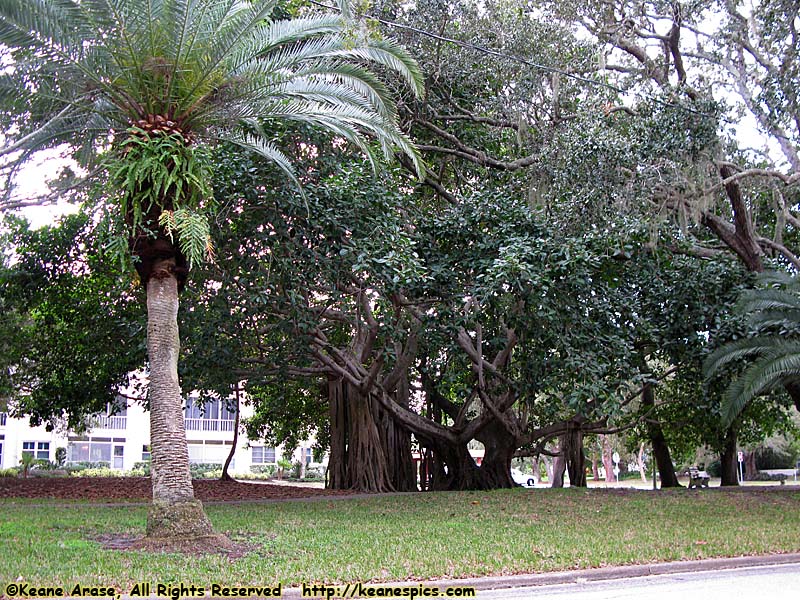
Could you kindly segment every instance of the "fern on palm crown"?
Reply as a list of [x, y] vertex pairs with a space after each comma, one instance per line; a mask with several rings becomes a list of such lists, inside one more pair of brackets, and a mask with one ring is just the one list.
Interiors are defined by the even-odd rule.
[[747, 367], [728, 385], [721, 407], [723, 426], [730, 426], [746, 405], [756, 397], [782, 386], [797, 384], [800, 380], [800, 278], [777, 272], [761, 274], [758, 281], [764, 287], [743, 292], [735, 311], [748, 316], [751, 336], [724, 345], [709, 355], [704, 364], [704, 372], [708, 378], [720, 373], [727, 367], [746, 361]]
[[119, 144], [133, 128], [143, 136], [178, 135], [189, 145], [227, 140], [267, 157], [297, 183], [290, 161], [275, 145], [264, 125], [277, 121], [295, 121], [325, 129], [352, 143], [375, 163], [373, 139], [387, 156], [397, 149], [411, 157], [420, 176], [424, 170], [419, 154], [398, 126], [394, 98], [375, 70], [398, 75], [417, 97], [423, 93], [422, 75], [416, 63], [401, 46], [372, 32], [365, 33], [349, 21], [346, 1], [341, 0], [341, 14], [311, 14], [301, 18], [273, 20], [278, 0], [4, 0], [0, 5], [0, 42], [12, 55], [11, 67], [0, 78], [0, 97], [8, 101], [22, 93], [29, 112], [20, 119], [20, 132], [0, 153], [22, 163], [36, 150], [65, 143], [77, 148], [83, 164], [90, 164], [109, 139]]

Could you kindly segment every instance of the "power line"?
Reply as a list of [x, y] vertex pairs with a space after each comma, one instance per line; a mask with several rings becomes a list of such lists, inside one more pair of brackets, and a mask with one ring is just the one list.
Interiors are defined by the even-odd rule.
[[[476, 44], [440, 35], [414, 26], [403, 24], [373, 16], [365, 15], [384, 25], [399, 29], [403, 29], [437, 40], [452, 44], [465, 49], [474, 50], [487, 55], [508, 59], [541, 71], [557, 74], [586, 84], [604, 88], [626, 96], [632, 93], [619, 87], [605, 82], [592, 79], [551, 66], [540, 64], [519, 56], [495, 50]], [[662, 106], [678, 109], [707, 118], [718, 118], [728, 123], [736, 123], [722, 116], [718, 117], [690, 107], [665, 101], [652, 96], [644, 95], [651, 101]], [[330, 6], [315, 0], [308, 0], [310, 3], [329, 10], [339, 11], [338, 7]]]

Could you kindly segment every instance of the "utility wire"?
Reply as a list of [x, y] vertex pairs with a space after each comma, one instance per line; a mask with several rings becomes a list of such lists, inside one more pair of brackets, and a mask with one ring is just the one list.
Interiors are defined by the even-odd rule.
[[[364, 15], [386, 26], [398, 29], [404, 29], [423, 36], [455, 45], [465, 49], [474, 50], [487, 55], [508, 59], [541, 71], [557, 74], [586, 84], [604, 88], [626, 96], [632, 93], [619, 87], [605, 82], [592, 79], [551, 66], [539, 64], [519, 56], [491, 49], [487, 47], [437, 34], [420, 28], [383, 19], [376, 16]], [[680, 109], [693, 114], [708, 118], [718, 118], [728, 123], [737, 123], [722, 116], [717, 116], [686, 106], [669, 102], [650, 96], [644, 95], [651, 101], [662, 106]], [[338, 7], [327, 5], [316, 0], [307, 0], [312, 4], [330, 10], [339, 11]]]

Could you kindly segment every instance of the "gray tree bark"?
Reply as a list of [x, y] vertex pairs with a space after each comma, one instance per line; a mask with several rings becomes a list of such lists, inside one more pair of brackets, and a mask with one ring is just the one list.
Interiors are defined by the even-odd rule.
[[179, 337], [177, 320], [178, 306], [178, 281], [174, 274], [175, 262], [173, 258], [155, 261], [152, 273], [147, 283], [147, 340], [150, 375], [149, 391], [151, 439], [151, 472], [153, 491], [153, 502], [147, 522], [147, 537], [152, 538], [190, 538], [214, 535], [213, 529], [199, 501], [194, 498], [189, 462], [184, 422], [182, 396], [178, 378]]

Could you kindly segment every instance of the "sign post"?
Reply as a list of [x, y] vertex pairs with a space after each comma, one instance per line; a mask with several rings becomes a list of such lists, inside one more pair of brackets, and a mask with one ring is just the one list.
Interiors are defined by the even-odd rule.
[[743, 469], [744, 455], [743, 451], [738, 451], [739, 480], [740, 484], [744, 480], [743, 475]]
[[655, 455], [655, 450], [653, 446], [652, 466], [653, 474], [653, 490], [657, 490], [657, 463]]

